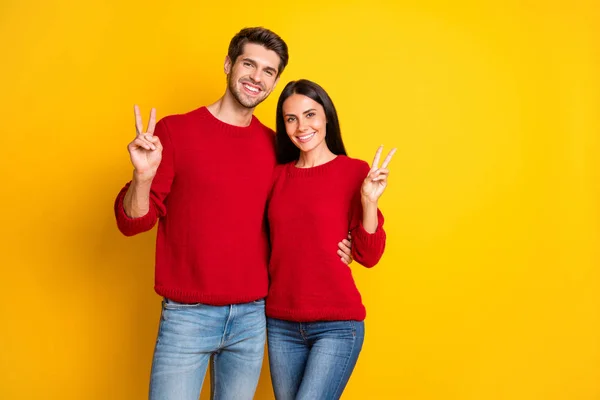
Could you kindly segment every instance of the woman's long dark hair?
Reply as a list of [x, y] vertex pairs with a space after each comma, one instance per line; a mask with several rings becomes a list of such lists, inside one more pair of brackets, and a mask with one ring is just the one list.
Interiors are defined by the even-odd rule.
[[299, 159], [300, 151], [287, 135], [282, 107], [285, 100], [294, 94], [300, 94], [308, 97], [320, 104], [324, 109], [327, 121], [326, 128], [326, 136], [325, 140], [328, 147], [331, 152], [337, 155], [347, 155], [342, 139], [337, 113], [334, 105], [330, 97], [321, 86], [309, 80], [301, 79], [302, 80], [292, 81], [287, 84], [283, 90], [278, 100], [276, 116], [276, 154], [278, 163], [282, 164], [297, 160]]

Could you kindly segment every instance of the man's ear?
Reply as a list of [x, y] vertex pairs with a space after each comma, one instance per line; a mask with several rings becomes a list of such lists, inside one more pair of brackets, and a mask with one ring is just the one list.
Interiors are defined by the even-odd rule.
[[225, 58], [224, 65], [224, 71], [227, 76], [230, 72], [232, 67], [232, 63], [230, 58], [228, 54]]

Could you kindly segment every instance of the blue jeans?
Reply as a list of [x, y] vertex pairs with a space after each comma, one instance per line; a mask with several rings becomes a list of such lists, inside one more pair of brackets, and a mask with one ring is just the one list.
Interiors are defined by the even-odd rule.
[[150, 383], [150, 400], [198, 400], [208, 365], [211, 360], [211, 399], [252, 399], [256, 389], [263, 361], [265, 337], [264, 299], [249, 303], [221, 306], [212, 306], [201, 304], [181, 304], [165, 298], [163, 305], [157, 340], [154, 353]]
[[301, 323], [267, 318], [268, 349], [271, 375], [276, 400], [324, 400], [339, 399], [348, 381], [356, 363], [364, 340], [364, 322], [350, 321], [329, 321]]

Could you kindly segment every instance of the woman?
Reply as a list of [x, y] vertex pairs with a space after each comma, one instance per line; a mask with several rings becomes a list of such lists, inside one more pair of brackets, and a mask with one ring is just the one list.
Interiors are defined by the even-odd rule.
[[275, 396], [278, 400], [297, 399], [336, 399], [340, 397], [353, 370], [363, 343], [365, 310], [348, 266], [332, 253], [339, 239], [350, 232], [353, 240], [352, 253], [355, 260], [366, 267], [372, 267], [378, 262], [384, 250], [386, 237], [383, 228], [383, 217], [378, 208], [378, 200], [386, 186], [389, 172], [386, 168], [396, 149], [389, 153], [382, 165], [378, 167], [382, 146], [378, 149], [372, 167], [363, 161], [347, 157], [340, 131], [336, 110], [329, 96], [318, 84], [306, 80], [288, 82], [277, 102], [277, 155], [280, 165], [276, 168], [268, 212], [272, 250], [269, 268], [270, 284], [266, 305], [270, 367]]

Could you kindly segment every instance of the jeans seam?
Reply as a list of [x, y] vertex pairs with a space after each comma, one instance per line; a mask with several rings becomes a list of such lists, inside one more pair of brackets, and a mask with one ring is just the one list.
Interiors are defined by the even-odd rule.
[[299, 332], [302, 339], [305, 344], [308, 344], [308, 338], [306, 337], [306, 333], [302, 325], [302, 323], [299, 323]]
[[229, 314], [225, 323], [225, 325], [223, 331], [223, 335], [221, 339], [221, 342], [219, 346], [219, 350], [223, 348], [224, 347], [229, 335], [228, 333], [228, 329], [230, 329], [230, 325], [233, 323], [232, 321], [234, 317], [234, 311], [235, 309], [233, 305], [229, 305]]
[[[352, 348], [351, 346], [350, 356], [346, 357], [345, 364], [341, 375], [336, 388], [333, 394], [334, 394], [334, 398], [338, 399], [337, 398], [341, 397], [341, 393], [338, 393], [342, 382], [345, 375], [351, 358], [356, 344], [356, 337], [353, 333]], [[353, 327], [354, 329], [354, 325], [353, 323]]]

